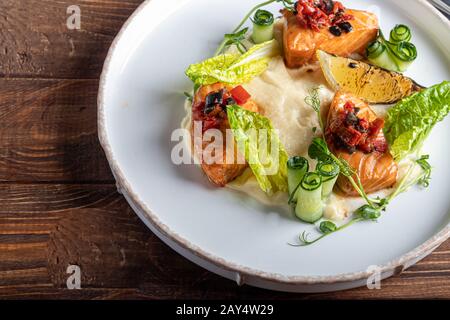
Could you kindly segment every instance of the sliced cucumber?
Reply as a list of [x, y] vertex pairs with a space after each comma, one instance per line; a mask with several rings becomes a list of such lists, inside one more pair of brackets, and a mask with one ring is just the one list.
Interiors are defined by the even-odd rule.
[[274, 28], [273, 24], [268, 26], [261, 26], [254, 24], [252, 38], [255, 44], [260, 44], [273, 39], [274, 35]]
[[411, 64], [415, 61], [418, 55], [417, 53], [417, 49], [413, 43], [403, 41], [399, 43], [393, 44], [388, 42], [387, 44], [389, 47], [392, 59], [396, 64], [398, 68], [397, 72], [402, 72], [406, 71]]
[[316, 170], [322, 177], [323, 186], [322, 187], [322, 199], [327, 199], [331, 194], [340, 172], [339, 166], [332, 160], [327, 161], [318, 163]]
[[295, 211], [297, 217], [303, 221], [310, 223], [313, 223], [321, 219], [323, 215], [322, 186], [323, 186], [322, 180], [322, 176], [315, 172], [310, 172], [305, 175], [300, 185], [298, 193], [297, 203]]
[[257, 10], [252, 20], [253, 22], [253, 29], [252, 40], [257, 44], [272, 40], [274, 37], [274, 17], [272, 13], [268, 11], [264, 10]]
[[[288, 172], [287, 170], [288, 180], [288, 184], [289, 194], [293, 202], [295, 202], [297, 197], [299, 186], [305, 175], [309, 170], [309, 164], [308, 160], [302, 157], [296, 157], [290, 158], [287, 164]], [[292, 194], [295, 192], [295, 195]]]

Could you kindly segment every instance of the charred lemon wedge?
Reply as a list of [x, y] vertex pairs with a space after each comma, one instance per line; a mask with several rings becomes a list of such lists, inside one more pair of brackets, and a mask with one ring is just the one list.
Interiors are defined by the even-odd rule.
[[317, 56], [321, 67], [327, 81], [334, 90], [340, 90], [340, 89], [353, 94], [373, 104], [391, 104], [411, 95], [413, 93], [423, 88], [417, 84], [411, 79], [399, 73], [393, 72], [359, 61], [347, 58], [339, 57], [329, 54], [323, 51], [317, 51]]

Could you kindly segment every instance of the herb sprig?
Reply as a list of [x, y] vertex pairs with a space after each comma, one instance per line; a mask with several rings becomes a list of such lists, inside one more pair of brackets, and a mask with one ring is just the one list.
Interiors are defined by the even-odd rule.
[[241, 54], [243, 54], [248, 50], [244, 43], [242, 42], [246, 39], [246, 35], [249, 29], [250, 28], [245, 28], [235, 33], [227, 34], [224, 35], [224, 40], [226, 40], [223, 47], [222, 51], [225, 50], [233, 45], [235, 45], [238, 50]]
[[305, 103], [312, 107], [317, 114], [319, 121], [320, 127], [323, 133], [325, 133], [323, 120], [321, 114], [321, 102], [319, 93], [321, 89], [321, 87], [320, 86], [309, 90], [309, 94], [305, 99]]

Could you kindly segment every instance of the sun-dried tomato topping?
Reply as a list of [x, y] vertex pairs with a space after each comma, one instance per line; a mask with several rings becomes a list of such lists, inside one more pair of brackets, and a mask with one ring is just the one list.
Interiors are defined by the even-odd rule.
[[387, 142], [382, 132], [384, 125], [384, 119], [378, 118], [371, 122], [366, 119], [358, 117], [359, 109], [355, 107], [353, 103], [347, 102], [337, 116], [335, 120], [330, 125], [326, 133], [327, 142], [335, 148], [338, 149], [343, 149], [353, 154], [357, 149], [366, 153], [370, 153], [376, 151], [381, 153], [385, 153], [388, 147]]
[[[192, 108], [193, 121], [201, 121], [203, 125], [203, 133], [210, 129], [220, 129], [227, 125], [228, 121], [226, 108], [228, 105], [237, 104], [241, 105], [242, 103], [236, 101], [235, 98], [246, 99], [245, 102], [249, 99], [250, 95], [243, 88], [239, 86], [234, 89], [230, 92], [225, 88], [208, 93], [203, 101], [197, 101]], [[240, 88], [235, 91], [236, 88]]]
[[[294, 12], [300, 24], [315, 31], [320, 31], [320, 29], [327, 27], [338, 26], [354, 18], [352, 16], [345, 13], [346, 9], [341, 2], [329, 0], [298, 0], [294, 6]], [[350, 32], [350, 28], [345, 28], [344, 32]]]

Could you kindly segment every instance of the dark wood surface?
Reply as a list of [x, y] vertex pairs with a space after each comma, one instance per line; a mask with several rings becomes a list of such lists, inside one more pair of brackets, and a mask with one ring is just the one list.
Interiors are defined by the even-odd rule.
[[[114, 181], [97, 138], [96, 115], [96, 99], [99, 75], [110, 44], [124, 22], [142, 1], [138, 0], [0, 0], [0, 278], [0, 298], [111, 299], [141, 299], [186, 298], [204, 299], [221, 298], [343, 299], [352, 298], [450, 298], [450, 242], [445, 243], [429, 257], [404, 273], [383, 282], [381, 290], [356, 289], [344, 292], [316, 295], [286, 294], [238, 286], [234, 283], [216, 276], [189, 262], [167, 247], [144, 226], [116, 190]], [[82, 269], [82, 290], [68, 290], [66, 286], [66, 269], [69, 264], [78, 264]], [[77, 3], [82, 9], [82, 29], [71, 31], [66, 28], [66, 8]]]

